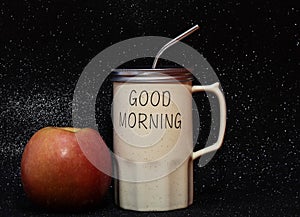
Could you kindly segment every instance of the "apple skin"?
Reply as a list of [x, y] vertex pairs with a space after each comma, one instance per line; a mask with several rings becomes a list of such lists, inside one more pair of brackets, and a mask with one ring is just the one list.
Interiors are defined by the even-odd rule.
[[[25, 148], [22, 156], [21, 165], [21, 177], [24, 190], [30, 199], [40, 205], [55, 210], [80, 210], [84, 208], [99, 204], [105, 195], [111, 183], [112, 162], [109, 150], [98, 132], [89, 128], [70, 128], [46, 127], [36, 132], [31, 138]], [[101, 172], [99, 168], [105, 169], [106, 173]]]

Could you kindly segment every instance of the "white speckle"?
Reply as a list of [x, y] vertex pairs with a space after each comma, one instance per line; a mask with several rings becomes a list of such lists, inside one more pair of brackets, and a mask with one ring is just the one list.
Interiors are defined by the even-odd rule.
[[68, 149], [66, 148], [62, 148], [61, 151], [61, 156], [64, 157], [67, 155], [68, 151]]

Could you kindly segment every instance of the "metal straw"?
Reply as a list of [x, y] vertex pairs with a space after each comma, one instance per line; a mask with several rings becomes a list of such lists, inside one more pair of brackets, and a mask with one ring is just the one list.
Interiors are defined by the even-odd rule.
[[200, 28], [198, 27], [200, 26], [196, 25], [195, 26], [186, 31], [170, 41], [161, 48], [155, 57], [152, 67], [153, 69], [156, 68], [156, 63], [157, 65], [158, 60], [161, 55], [165, 50], [179, 41], [192, 33], [198, 29]]

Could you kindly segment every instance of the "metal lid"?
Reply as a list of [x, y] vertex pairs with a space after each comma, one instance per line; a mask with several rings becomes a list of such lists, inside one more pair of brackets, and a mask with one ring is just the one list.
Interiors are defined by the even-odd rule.
[[114, 82], [139, 82], [143, 83], [152, 82], [159, 82], [163, 83], [165, 82], [169, 83], [174, 82], [183, 82], [192, 81], [193, 77], [189, 70], [185, 68], [162, 68], [158, 69], [114, 69], [111, 74], [111, 80]]

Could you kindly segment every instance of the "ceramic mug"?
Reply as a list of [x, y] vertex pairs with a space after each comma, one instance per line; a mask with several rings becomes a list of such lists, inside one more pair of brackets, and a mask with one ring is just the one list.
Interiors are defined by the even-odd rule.
[[[226, 123], [226, 108], [224, 96], [219, 88], [219, 83], [205, 86], [192, 86], [192, 74], [186, 68], [166, 68], [164, 69], [117, 69], [112, 72], [113, 89], [114, 95], [112, 112], [114, 129], [113, 146], [116, 157], [115, 175], [117, 178], [115, 182], [115, 201], [121, 208], [139, 211], [163, 211], [184, 208], [193, 203], [193, 161], [204, 154], [217, 150], [222, 145]], [[216, 95], [219, 103], [220, 111], [220, 120], [219, 135], [217, 141], [212, 145], [193, 153], [192, 92], [208, 91]]]

